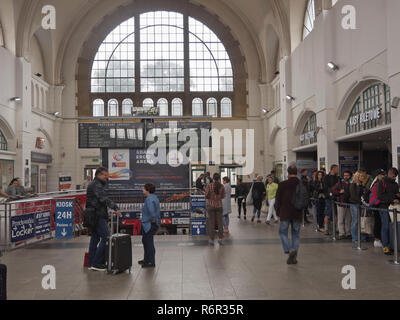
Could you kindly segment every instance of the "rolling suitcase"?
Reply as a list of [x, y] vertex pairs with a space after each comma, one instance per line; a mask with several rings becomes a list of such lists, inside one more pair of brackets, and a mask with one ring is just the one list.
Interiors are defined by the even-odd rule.
[[6, 291], [7, 293], [6, 287], [7, 273], [7, 269], [6, 265], [0, 264], [0, 300], [7, 300], [7, 298]]
[[[111, 235], [108, 239], [106, 243], [106, 251], [107, 255], [106, 262], [107, 272], [115, 275], [116, 274], [124, 272], [129, 269], [129, 273], [131, 272], [132, 262], [132, 253], [131, 236], [127, 234], [119, 234], [119, 222], [117, 217], [117, 233]], [[111, 216], [111, 225], [113, 230], [113, 213]]]

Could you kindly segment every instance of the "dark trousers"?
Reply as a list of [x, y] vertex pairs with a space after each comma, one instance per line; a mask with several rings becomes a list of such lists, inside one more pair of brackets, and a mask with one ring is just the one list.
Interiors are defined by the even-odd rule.
[[147, 233], [146, 231], [142, 230], [142, 241], [144, 249], [144, 261], [147, 263], [151, 264], [155, 264], [155, 254], [156, 252], [154, 244], [154, 236], [158, 228], [157, 224], [152, 224], [150, 229]]
[[246, 205], [246, 199], [244, 198], [238, 198], [238, 214], [240, 218], [241, 214], [241, 209], [243, 205], [243, 209], [244, 215], [245, 217], [247, 212]]
[[381, 219], [379, 211], [373, 211], [374, 215], [374, 235], [375, 239], [381, 239], [381, 227], [382, 229]]
[[323, 228], [324, 226], [325, 208], [325, 199], [318, 199], [317, 204], [317, 221], [319, 228]]
[[92, 228], [92, 234], [89, 247], [88, 260], [88, 267], [96, 265], [101, 265], [105, 263], [105, 255], [106, 243], [107, 239], [110, 235], [110, 234], [106, 219], [100, 218], [97, 224], [97, 227], [93, 230]]

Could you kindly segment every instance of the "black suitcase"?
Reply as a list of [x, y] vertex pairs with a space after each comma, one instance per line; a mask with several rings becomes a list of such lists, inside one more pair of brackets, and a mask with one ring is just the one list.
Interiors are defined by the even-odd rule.
[[6, 284], [7, 278], [7, 269], [6, 265], [0, 264], [0, 300], [7, 300], [7, 296], [6, 292], [7, 292], [6, 288], [7, 288]]
[[[124, 272], [129, 269], [129, 273], [131, 272], [132, 262], [132, 253], [131, 236], [127, 234], [118, 234], [119, 224], [117, 218], [117, 233], [112, 235], [107, 239], [106, 246], [106, 254], [107, 252], [106, 261], [106, 265], [108, 273], [116, 274]], [[113, 222], [111, 218], [111, 226], [113, 226]], [[111, 246], [109, 245], [111, 241]]]

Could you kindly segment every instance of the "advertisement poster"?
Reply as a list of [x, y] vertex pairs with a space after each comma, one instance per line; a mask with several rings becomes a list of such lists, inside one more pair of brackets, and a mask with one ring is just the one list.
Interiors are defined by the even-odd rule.
[[191, 234], [194, 235], [205, 235], [207, 234], [206, 225], [206, 204], [205, 197], [203, 196], [192, 196], [191, 201]]
[[111, 181], [115, 180], [122, 181], [129, 181], [131, 175], [130, 166], [130, 161], [129, 156], [130, 158], [129, 150], [118, 149], [110, 149], [108, 152], [108, 157], [109, 179]]
[[74, 211], [74, 202], [71, 200], [62, 200], [56, 201], [55, 208], [56, 206], [55, 217], [55, 221], [56, 231], [55, 235], [56, 239], [68, 239], [73, 237], [73, 233]]
[[14, 243], [26, 240], [34, 237], [35, 235], [35, 216], [34, 214], [30, 214], [28, 215], [11, 217], [11, 242]]
[[72, 178], [71, 174], [61, 174], [63, 173], [59, 174], [59, 187], [60, 191], [72, 190]]
[[40, 212], [35, 214], [35, 221], [36, 219], [35, 227], [35, 232], [36, 236], [40, 236], [42, 235], [49, 234], [51, 230], [51, 213], [50, 211], [46, 211], [44, 212]]

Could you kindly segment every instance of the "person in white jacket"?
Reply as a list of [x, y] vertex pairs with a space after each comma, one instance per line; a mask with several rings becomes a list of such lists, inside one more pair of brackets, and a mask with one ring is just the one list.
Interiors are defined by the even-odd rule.
[[231, 213], [231, 188], [230, 181], [228, 177], [224, 177], [223, 179], [223, 183], [225, 190], [225, 198], [222, 199], [223, 211], [223, 219], [224, 233], [229, 233], [229, 216]]

